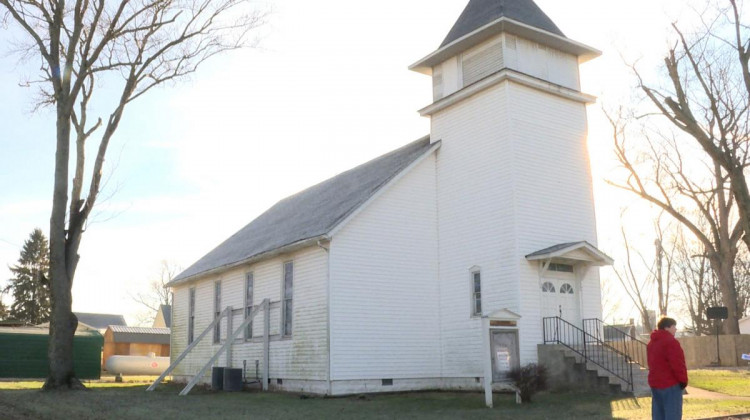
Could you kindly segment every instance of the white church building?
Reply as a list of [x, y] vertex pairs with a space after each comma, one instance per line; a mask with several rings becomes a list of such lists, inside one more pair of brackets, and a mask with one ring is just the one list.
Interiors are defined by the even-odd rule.
[[[587, 145], [587, 106], [596, 99], [580, 91], [579, 64], [599, 56], [599, 51], [567, 38], [532, 0], [471, 0], [439, 48], [409, 67], [433, 79], [433, 102], [418, 112], [431, 120], [431, 134], [282, 200], [189, 267], [170, 283], [174, 294], [171, 348], [173, 362], [191, 343], [193, 347], [172, 372], [175, 379], [187, 381], [201, 370], [243, 320], [264, 302], [269, 303], [232, 342], [229, 351], [221, 350], [214, 365], [255, 368], [256, 359], [267, 373], [267, 382], [277, 389], [335, 395], [352, 393], [428, 389], [480, 389], [490, 367], [496, 380], [512, 367], [537, 362], [544, 317], [558, 316], [578, 326], [583, 318], [601, 318], [599, 267], [613, 262], [598, 249], [591, 173]], [[194, 343], [218, 316], [221, 320], [200, 342]]]

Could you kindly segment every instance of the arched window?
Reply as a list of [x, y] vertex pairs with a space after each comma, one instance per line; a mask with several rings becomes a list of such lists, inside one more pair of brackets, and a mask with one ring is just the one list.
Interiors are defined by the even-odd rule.
[[570, 284], [566, 283], [564, 283], [560, 288], [560, 293], [563, 294], [574, 294], [574, 290], [572, 286]]
[[542, 292], [546, 292], [553, 293], [555, 292], [555, 288], [553, 284], [550, 282], [544, 282], [542, 285]]

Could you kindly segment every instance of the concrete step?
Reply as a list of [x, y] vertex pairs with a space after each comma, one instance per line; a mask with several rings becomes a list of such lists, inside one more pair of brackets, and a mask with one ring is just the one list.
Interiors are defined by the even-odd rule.
[[[584, 356], [568, 348], [564, 348], [563, 351], [565, 357], [573, 358], [577, 364], [584, 365], [586, 370], [593, 371], [600, 377], [607, 378], [609, 384], [613, 386], [618, 386], [624, 392], [631, 392], [630, 386], [627, 381], [619, 377], [628, 378], [631, 372], [629, 368], [632, 367], [633, 388], [632, 392], [636, 397], [645, 396], [650, 396], [650, 389], [647, 383], [647, 377], [648, 371], [636, 363], [628, 363], [622, 356], [615, 354], [609, 354], [610, 350], [606, 349], [598, 349], [594, 352], [585, 352], [594, 356], [586, 360]], [[614, 371], [617, 375], [604, 368], [609, 363], [614, 364], [610, 369]]]

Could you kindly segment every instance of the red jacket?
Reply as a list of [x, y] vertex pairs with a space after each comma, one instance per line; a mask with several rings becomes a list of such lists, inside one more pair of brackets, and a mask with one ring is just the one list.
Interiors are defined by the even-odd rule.
[[684, 353], [679, 343], [668, 330], [654, 330], [651, 335], [651, 339], [647, 346], [648, 366], [649, 364], [648, 382], [650, 387], [658, 389], [663, 389], [668, 388], [680, 383], [688, 384], [688, 380], [687, 371], [685, 362]]

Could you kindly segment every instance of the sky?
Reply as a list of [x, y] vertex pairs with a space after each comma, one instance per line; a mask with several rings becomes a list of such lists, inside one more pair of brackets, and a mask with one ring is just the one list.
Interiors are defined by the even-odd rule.
[[[272, 11], [267, 24], [258, 31], [260, 46], [217, 57], [184, 82], [157, 89], [130, 105], [109, 149], [105, 171], [106, 183], [80, 249], [81, 258], [73, 287], [73, 311], [124, 314], [131, 324], [144, 309], [131, 298], [158, 277], [162, 259], [184, 269], [279, 200], [429, 133], [429, 120], [418, 115], [417, 110], [431, 103], [431, 78], [408, 70], [408, 66], [436, 49], [466, 5], [467, 0], [383, 0], [375, 3], [352, 0], [275, 0], [255, 3]], [[535, 1], [568, 37], [603, 51], [603, 56], [581, 66], [582, 91], [599, 97], [599, 103], [589, 106], [589, 135], [600, 249], [617, 257], [621, 209], [633, 200], [604, 183], [613, 171], [612, 136], [602, 112], [632, 98], [635, 82], [626, 64], [636, 62], [648, 77], [658, 65], [668, 46], [669, 24], [692, 16], [684, 1], [539, 0]], [[36, 226], [48, 232], [52, 190], [55, 129], [52, 109], [34, 110], [33, 91], [18, 84], [38, 68], [35, 62], [20, 63], [10, 52], [19, 31], [0, 29], [0, 285], [12, 276], [7, 267], [17, 261], [22, 244]]]

